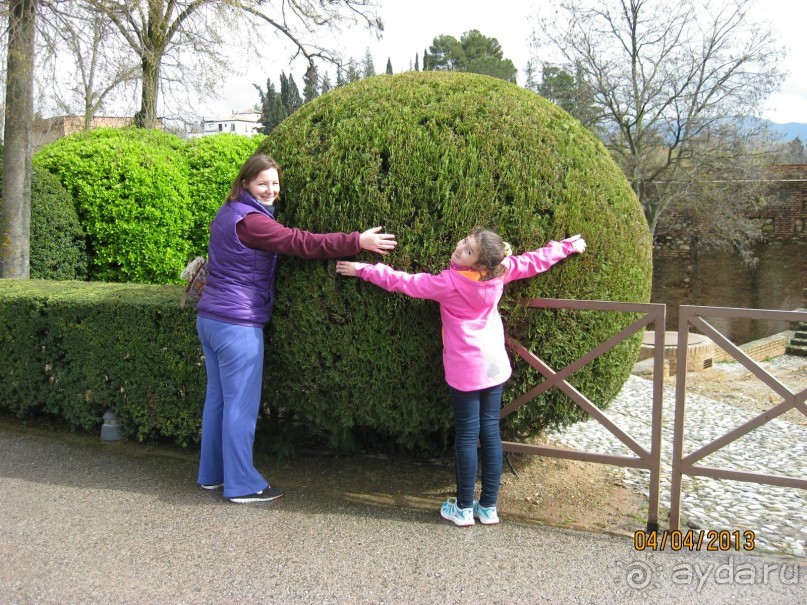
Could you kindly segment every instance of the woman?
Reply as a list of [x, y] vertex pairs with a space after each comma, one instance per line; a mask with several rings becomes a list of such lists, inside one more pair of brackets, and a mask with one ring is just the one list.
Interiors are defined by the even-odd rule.
[[280, 192], [280, 168], [276, 161], [263, 154], [255, 154], [246, 161], [232, 185], [228, 200], [220, 208], [210, 227], [207, 285], [197, 305], [197, 329], [204, 352], [207, 375], [207, 390], [202, 422], [202, 436], [198, 483], [205, 489], [211, 490], [223, 487], [223, 495], [235, 504], [275, 500], [282, 496], [284, 491], [270, 484], [255, 468], [253, 462], [253, 443], [261, 396], [264, 345], [263, 328], [270, 320], [274, 301], [274, 280], [277, 254], [285, 254], [307, 259], [335, 258], [354, 255], [363, 249], [385, 254], [396, 246], [394, 235], [384, 233], [377, 227], [363, 232], [318, 234], [283, 226], [274, 219], [274, 204]]

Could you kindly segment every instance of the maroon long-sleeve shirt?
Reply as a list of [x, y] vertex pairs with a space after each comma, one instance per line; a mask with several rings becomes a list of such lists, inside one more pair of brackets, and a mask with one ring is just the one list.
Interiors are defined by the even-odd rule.
[[236, 225], [237, 236], [244, 245], [251, 248], [308, 259], [316, 259], [335, 258], [354, 255], [361, 251], [359, 232], [345, 233], [338, 232], [323, 234], [319, 234], [295, 228], [286, 227], [265, 215], [257, 213], [250, 213]]

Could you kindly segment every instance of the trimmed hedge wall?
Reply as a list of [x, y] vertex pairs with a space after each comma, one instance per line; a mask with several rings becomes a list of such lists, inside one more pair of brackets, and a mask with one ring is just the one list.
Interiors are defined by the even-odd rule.
[[0, 405], [22, 419], [44, 413], [61, 417], [74, 429], [98, 431], [103, 421], [103, 413], [110, 408], [116, 410], [126, 430], [140, 441], [164, 437], [184, 446], [198, 442], [205, 385], [202, 353], [191, 314], [177, 307], [183, 289], [176, 285], [152, 286], [64, 281], [0, 280]]
[[[304, 105], [272, 132], [260, 149], [281, 162], [284, 180], [279, 207], [280, 222], [317, 232], [361, 230], [378, 224], [398, 235], [399, 247], [383, 261], [407, 272], [437, 272], [445, 268], [457, 240], [475, 226], [492, 227], [511, 243], [516, 253], [581, 232], [589, 249], [536, 278], [508, 286], [502, 306], [508, 332], [558, 370], [636, 319], [626, 315], [561, 311], [528, 311], [516, 305], [519, 299], [541, 297], [648, 302], [651, 283], [651, 238], [642, 210], [626, 179], [598, 140], [569, 115], [536, 94], [497, 79], [471, 74], [423, 72], [371, 78], [334, 90]], [[369, 284], [335, 275], [332, 262], [299, 261], [283, 258], [276, 277], [278, 298], [267, 350], [270, 391], [265, 396], [277, 415], [328, 437], [337, 446], [393, 441], [406, 449], [435, 451], [450, 442], [451, 415], [442, 370], [438, 305], [389, 294]], [[611, 401], [628, 376], [641, 344], [639, 335], [574, 374], [570, 381], [597, 403]], [[525, 437], [581, 417], [559, 391], [553, 389], [506, 420], [505, 431]], [[506, 401], [534, 386], [540, 377], [518, 360], [504, 397]], [[361, 253], [360, 260], [377, 261], [377, 256]]]

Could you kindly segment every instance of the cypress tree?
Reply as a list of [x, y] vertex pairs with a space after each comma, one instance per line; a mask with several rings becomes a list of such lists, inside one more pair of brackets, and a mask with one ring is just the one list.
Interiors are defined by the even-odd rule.
[[318, 85], [319, 80], [316, 66], [312, 62], [308, 67], [303, 77], [304, 86], [303, 95], [303, 102], [307, 102], [319, 96]]

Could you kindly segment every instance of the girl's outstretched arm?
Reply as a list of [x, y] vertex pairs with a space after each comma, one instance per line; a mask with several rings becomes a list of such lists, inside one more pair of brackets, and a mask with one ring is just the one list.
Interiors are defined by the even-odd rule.
[[502, 264], [507, 268], [504, 277], [505, 282], [532, 277], [537, 274], [544, 272], [562, 260], [573, 254], [585, 252], [586, 246], [585, 239], [578, 235], [559, 241], [551, 241], [541, 248], [515, 256], [506, 257]]
[[384, 264], [374, 264], [346, 261], [337, 261], [336, 270], [341, 275], [358, 277], [390, 292], [399, 292], [414, 298], [430, 299], [438, 301], [453, 289], [447, 271], [437, 275], [425, 273], [419, 273], [413, 274], [395, 270]]

